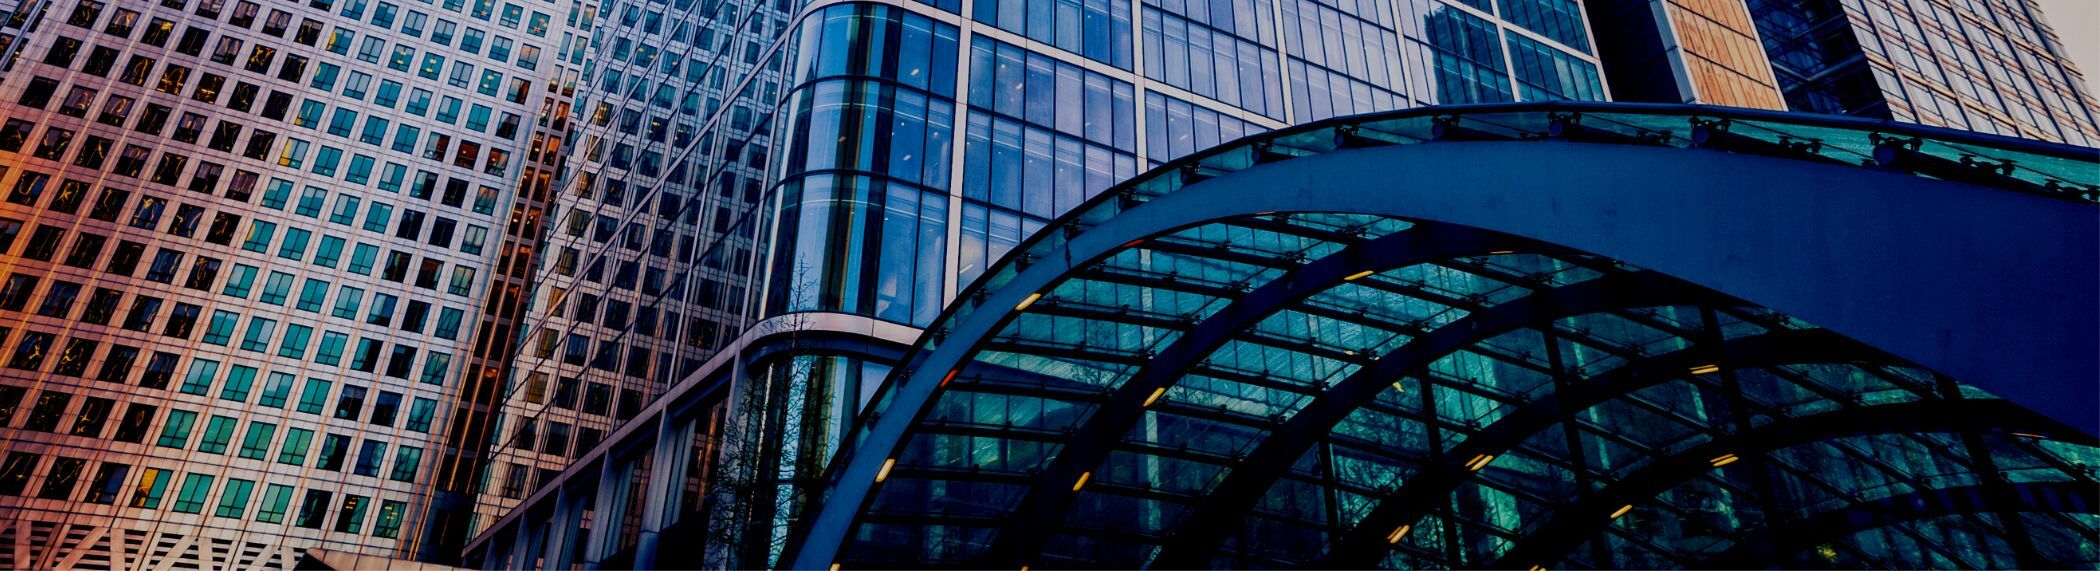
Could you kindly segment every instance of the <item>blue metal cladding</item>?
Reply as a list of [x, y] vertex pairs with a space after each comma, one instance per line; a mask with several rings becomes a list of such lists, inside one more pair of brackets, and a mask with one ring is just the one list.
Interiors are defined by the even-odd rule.
[[[2091, 318], [2047, 318], [2057, 302], [2092, 305], [2091, 247], [2094, 175], [2090, 151], [1897, 125], [1691, 107], [1566, 104], [1452, 109], [1330, 122], [1241, 141], [1162, 167], [1079, 210], [993, 268], [977, 293], [943, 315], [870, 405], [871, 416], [832, 468], [830, 500], [802, 531], [798, 567], [1424, 567], [1941, 566], [2046, 567], [2091, 565], [2100, 555], [2066, 538], [2095, 531], [2093, 413], [2053, 401], [2092, 395], [2075, 362], [2015, 375], [1989, 372], [2065, 358], [2042, 331], [2090, 336]], [[1968, 357], [1922, 349], [1909, 316], [1837, 301], [1862, 315], [1836, 315], [1828, 298], [1868, 297], [1848, 272], [1918, 275], [1877, 285], [1896, 298], [1939, 298], [1923, 276], [1955, 266], [2005, 277], [2003, 291], [2048, 291], [2049, 303], [1941, 303], [1959, 337], [1963, 314], [1998, 315], [2027, 331]], [[2028, 225], [1974, 222], [2051, 244], [2032, 261], [1985, 270], [1972, 260], [1914, 258], [1906, 247], [1969, 252], [1998, 238], [1888, 238], [1865, 250], [1815, 245], [1840, 264], [1791, 259], [1839, 211], [1886, 211], [1901, 196], [1905, 218], [2024, 212]], [[1772, 236], [1761, 259], [1736, 245], [1713, 244], [1693, 252], [1639, 238], [1645, 225], [1695, 241], [1741, 231]], [[1801, 197], [1797, 222], [1753, 196], [1764, 186]], [[1644, 164], [1659, 172], [1617, 174], [1618, 187], [1580, 165]], [[1478, 173], [1488, 156], [1557, 174]], [[1609, 204], [1535, 214], [1541, 195]], [[2007, 171], [1945, 169], [1946, 157], [2019, 164]], [[1372, 162], [1417, 175], [1381, 179], [1363, 168]], [[1836, 273], [1773, 272], [1781, 265]]]

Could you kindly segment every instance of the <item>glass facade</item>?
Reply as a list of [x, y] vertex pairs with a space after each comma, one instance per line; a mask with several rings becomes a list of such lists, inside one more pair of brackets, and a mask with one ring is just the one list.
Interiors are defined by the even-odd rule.
[[239, 0], [9, 2], [0, 31], [0, 189], [0, 271], [6, 292], [0, 306], [0, 442], [6, 469], [0, 504], [8, 524], [0, 566], [15, 568], [166, 566], [290, 567], [306, 548], [405, 557], [425, 552], [424, 530], [464, 523], [438, 496], [437, 459], [457, 456], [448, 441], [483, 303], [510, 262], [503, 234], [522, 230], [509, 215], [523, 184], [548, 174], [552, 150], [538, 128], [566, 113], [553, 86], [581, 59], [581, 44], [563, 30], [579, 13], [552, 2], [328, 0], [292, 3]]

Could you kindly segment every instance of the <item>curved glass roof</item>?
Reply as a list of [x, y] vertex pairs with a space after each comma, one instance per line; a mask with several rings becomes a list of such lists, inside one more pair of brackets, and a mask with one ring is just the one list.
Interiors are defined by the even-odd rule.
[[[1603, 257], [1473, 228], [1370, 215], [1293, 212], [1220, 219], [1131, 242], [1024, 301], [996, 335], [979, 341], [921, 411], [889, 410], [887, 386], [869, 410], [920, 416], [895, 449], [846, 451], [889, 458], [837, 556], [840, 567], [1647, 567], [1680, 566], [2087, 567], [2096, 564], [2100, 486], [2089, 468], [2100, 455], [2090, 436], [1912, 364], [1782, 314]], [[1183, 184], [1256, 164], [1345, 147], [1463, 139], [1580, 138], [1622, 143], [1696, 146], [1850, 164], [1879, 161], [1931, 176], [2072, 200], [2093, 201], [2094, 165], [2076, 149], [1895, 124], [1678, 106], [1648, 108], [1554, 104], [1403, 112], [1310, 125], [1219, 148], [1158, 170], [1083, 208], [1009, 257], [972, 291], [999, 287], [1049, 245]], [[927, 352], [978, 303], [956, 303], [914, 351]]]

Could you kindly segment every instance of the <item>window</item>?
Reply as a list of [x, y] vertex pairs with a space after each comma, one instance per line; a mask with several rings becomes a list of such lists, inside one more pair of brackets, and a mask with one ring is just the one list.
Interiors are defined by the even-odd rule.
[[256, 404], [262, 406], [273, 408], [282, 408], [291, 394], [296, 377], [290, 373], [278, 372], [271, 372], [267, 379], [261, 396]]
[[378, 537], [392, 539], [397, 538], [406, 506], [405, 502], [392, 500], [383, 501], [374, 525], [373, 535]]
[[389, 477], [394, 481], [407, 482], [413, 482], [416, 475], [422, 453], [422, 448], [410, 446], [400, 446], [397, 450], [394, 466]]
[[28, 481], [40, 459], [39, 455], [23, 452], [10, 452], [4, 464], [0, 464], [0, 495], [13, 496], [18, 496], [23, 494]]
[[206, 335], [202, 339], [205, 343], [222, 346], [229, 344], [237, 323], [239, 315], [233, 312], [224, 310], [215, 310], [208, 327]]
[[313, 529], [320, 529], [326, 516], [326, 509], [332, 496], [330, 492], [319, 490], [309, 490], [301, 502], [300, 509], [294, 524], [299, 527]]
[[315, 467], [319, 469], [334, 471], [341, 471], [351, 441], [348, 436], [329, 434], [324, 440]]
[[256, 521], [266, 523], [282, 523], [294, 490], [291, 486], [279, 484], [269, 484], [259, 504]]
[[297, 466], [303, 465], [314, 434], [311, 430], [296, 428], [287, 428], [284, 443], [278, 458], [278, 463]]
[[220, 502], [214, 513], [215, 517], [220, 517], [238, 519], [243, 517], [254, 485], [252, 481], [230, 478], [222, 491]]
[[142, 442], [148, 431], [157, 410], [155, 406], [138, 403], [132, 403], [127, 409], [125, 414], [113, 439], [119, 442], [136, 443]]
[[220, 399], [238, 402], [245, 402], [250, 393], [253, 382], [258, 370], [254, 367], [243, 365], [234, 365], [230, 367], [228, 378], [220, 394]]
[[200, 513], [209, 495], [214, 480], [214, 476], [192, 473], [186, 476], [171, 509], [178, 513]]
[[157, 446], [181, 449], [187, 446], [187, 440], [196, 418], [196, 413], [179, 410], [170, 410], [162, 432], [157, 442]]
[[450, 355], [445, 353], [432, 352], [425, 361], [420, 381], [426, 384], [443, 386], [448, 372]]
[[292, 275], [288, 273], [272, 271], [266, 281], [264, 290], [258, 301], [274, 305], [283, 305], [288, 296], [294, 280]]
[[76, 415], [74, 424], [69, 431], [70, 435], [94, 438], [99, 438], [111, 411], [114, 409], [115, 401], [103, 398], [86, 397], [80, 410]]
[[204, 453], [223, 454], [234, 436], [238, 421], [230, 417], [214, 415], [208, 423], [202, 439], [197, 450]]
[[11, 368], [33, 371], [41, 370], [41, 366], [50, 349], [54, 337], [51, 333], [31, 332], [24, 335], [23, 339], [18, 343], [8, 365]]
[[376, 425], [391, 427], [396, 419], [402, 399], [402, 394], [387, 391], [381, 391], [374, 403], [369, 422]]
[[339, 510], [335, 531], [346, 533], [360, 533], [365, 510], [369, 500], [363, 496], [346, 494], [344, 501]]
[[344, 285], [339, 288], [336, 303], [331, 313], [334, 317], [346, 319], [355, 319], [363, 297], [364, 291], [360, 288]]
[[308, 282], [298, 288], [298, 303], [295, 308], [299, 311], [309, 311], [309, 313], [321, 313], [321, 302], [328, 299], [328, 281], [306, 277]]
[[323, 334], [322, 342], [315, 358], [316, 363], [331, 366], [336, 366], [340, 364], [343, 351], [348, 339], [348, 335], [343, 333], [330, 331]]
[[268, 451], [273, 442], [276, 428], [274, 424], [259, 422], [251, 422], [247, 433], [243, 440], [238, 456], [244, 458], [258, 460], [265, 460]]
[[174, 375], [176, 364], [179, 358], [176, 354], [156, 351], [149, 359], [144, 372], [141, 377], [139, 386], [152, 389], [165, 388]]
[[356, 420], [361, 414], [364, 399], [367, 391], [364, 387], [345, 385], [339, 395], [337, 406], [334, 416], [338, 419]]
[[240, 346], [242, 350], [257, 352], [266, 352], [270, 341], [273, 337], [276, 324], [274, 320], [257, 317], [251, 318], [249, 326]]
[[386, 443], [368, 439], [361, 442], [357, 460], [353, 468], [353, 474], [361, 476], [377, 476], [384, 461], [384, 456], [386, 448]]
[[71, 395], [53, 391], [47, 389], [38, 396], [37, 403], [25, 422], [24, 429], [41, 432], [56, 432], [58, 423], [64, 418], [66, 410], [71, 401]]
[[111, 462], [103, 462], [83, 499], [84, 502], [96, 504], [109, 505], [115, 504], [130, 469], [128, 465]]
[[297, 412], [312, 414], [321, 414], [325, 407], [326, 400], [331, 388], [331, 382], [315, 378], [309, 378], [300, 395], [300, 401], [297, 407]]
[[435, 400], [417, 397], [413, 399], [408, 418], [403, 428], [410, 431], [426, 433], [430, 430], [437, 404]]
[[173, 476], [170, 470], [152, 468], [145, 468], [142, 472], [142, 476], [135, 488], [133, 497], [129, 505], [133, 508], [157, 509], [168, 486], [168, 482]]
[[227, 295], [236, 298], [245, 299], [250, 293], [253, 281], [258, 271], [257, 267], [236, 263], [222, 292]]
[[219, 365], [218, 361], [203, 359], [192, 359], [192, 364], [179, 390], [185, 394], [202, 395], [207, 394], [216, 374]]
[[19, 496], [23, 494], [34, 469], [40, 460], [40, 456], [35, 454], [20, 452], [10, 452], [4, 464], [0, 464], [0, 495], [11, 496]]
[[60, 457], [55, 459], [36, 497], [44, 499], [65, 500], [70, 498], [87, 460]]

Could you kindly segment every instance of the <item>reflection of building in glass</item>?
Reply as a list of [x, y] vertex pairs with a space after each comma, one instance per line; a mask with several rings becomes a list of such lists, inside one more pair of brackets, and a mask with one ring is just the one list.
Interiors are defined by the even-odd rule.
[[[2092, 388], [2076, 348], [2095, 342], [2091, 243], [2019, 260], [1980, 254], [1984, 243], [2066, 243], [2096, 231], [2093, 159], [2088, 149], [1854, 119], [1699, 108], [1562, 103], [1393, 112], [1287, 129], [1200, 152], [1083, 202], [991, 265], [906, 348], [885, 341], [903, 326], [809, 312], [766, 324], [736, 349], [755, 361], [745, 371], [683, 378], [646, 406], [632, 422], [474, 540], [467, 562], [498, 569], [532, 564], [687, 567], [733, 558], [795, 568], [1310, 567], [2059, 567], [2093, 562], [2080, 540], [2096, 526]], [[1861, 232], [1856, 220], [1892, 217], [1896, 228], [1969, 227], [1969, 232], [1901, 234], [1834, 248], [1826, 234]], [[782, 472], [778, 480], [739, 480], [735, 470]], [[1956, 266], [2007, 279], [1976, 285]], [[1983, 332], [1981, 316], [2020, 326]], [[1931, 298], [1945, 313], [1903, 311]], [[764, 419], [737, 417], [763, 398]], [[1974, 222], [1978, 207], [2013, 216]]]

